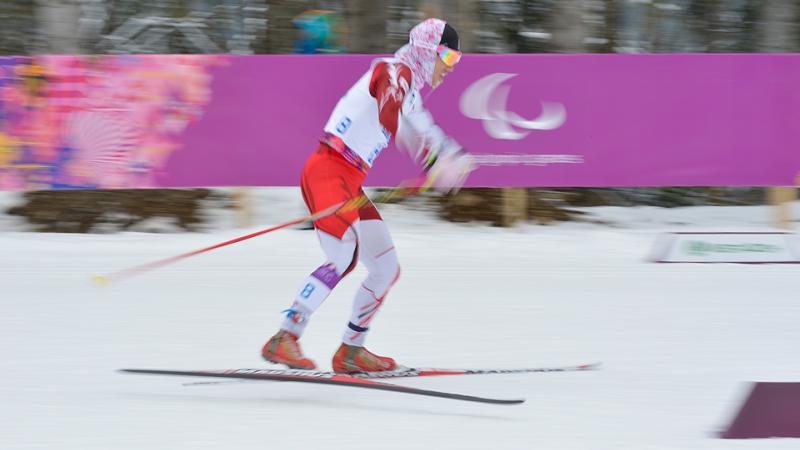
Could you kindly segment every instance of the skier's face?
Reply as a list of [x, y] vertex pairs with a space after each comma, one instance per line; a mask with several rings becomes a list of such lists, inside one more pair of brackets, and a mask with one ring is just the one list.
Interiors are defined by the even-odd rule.
[[453, 70], [454, 66], [451, 67], [444, 63], [441, 58], [437, 56], [433, 73], [432, 80], [432, 87], [436, 88], [440, 84], [442, 83], [447, 74]]

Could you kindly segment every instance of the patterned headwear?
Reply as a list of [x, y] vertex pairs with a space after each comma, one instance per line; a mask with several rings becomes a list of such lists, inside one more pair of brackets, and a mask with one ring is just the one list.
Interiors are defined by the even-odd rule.
[[424, 21], [417, 25], [411, 30], [409, 43], [402, 47], [395, 53], [395, 57], [411, 68], [413, 76], [413, 89], [420, 91], [425, 84], [432, 85], [432, 80], [437, 54], [437, 49], [442, 37], [445, 26], [445, 21], [431, 18]]

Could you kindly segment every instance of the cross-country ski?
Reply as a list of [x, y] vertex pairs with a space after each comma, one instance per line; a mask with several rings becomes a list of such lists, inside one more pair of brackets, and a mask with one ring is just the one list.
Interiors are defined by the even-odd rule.
[[142, 369], [119, 369], [123, 373], [200, 377], [241, 379], [286, 382], [312, 383], [334, 385], [394, 392], [482, 403], [509, 405], [523, 403], [525, 399], [498, 399], [422, 389], [374, 381], [373, 380], [326, 372], [319, 372], [303, 373], [303, 371], [295, 371], [291, 374], [283, 373], [279, 371], [240, 369], [216, 372], [210, 371], [193, 371]]
[[[508, 369], [464, 369], [442, 368], [423, 368], [401, 367], [391, 371], [371, 372], [355, 372], [345, 374], [354, 378], [369, 379], [407, 378], [418, 377], [443, 376], [476, 375], [490, 375], [536, 373], [546, 373], [567, 372], [586, 371], [599, 369], [603, 364], [597, 363], [563, 366], [539, 367]], [[328, 376], [337, 375], [337, 372], [294, 369], [244, 368], [242, 369], [230, 369], [223, 371], [210, 370], [205, 372], [229, 372], [274, 375]], [[204, 384], [201, 382], [193, 384]]]

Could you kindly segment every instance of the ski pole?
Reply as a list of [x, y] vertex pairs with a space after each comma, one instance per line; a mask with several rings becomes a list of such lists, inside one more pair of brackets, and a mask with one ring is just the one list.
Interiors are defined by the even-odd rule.
[[[350, 200], [336, 204], [310, 215], [259, 231], [210, 246], [175, 256], [166, 258], [104, 275], [96, 275], [91, 279], [95, 283], [101, 285], [107, 285], [114, 281], [119, 281], [163, 267], [181, 260], [253, 238], [278, 230], [307, 222], [312, 222], [337, 213], [359, 208], [368, 202], [369, 198], [364, 194]], [[427, 183], [420, 186], [414, 185], [420, 181], [415, 179], [403, 183], [398, 187], [390, 190], [376, 201], [385, 202], [392, 199], [406, 197], [430, 188]]]

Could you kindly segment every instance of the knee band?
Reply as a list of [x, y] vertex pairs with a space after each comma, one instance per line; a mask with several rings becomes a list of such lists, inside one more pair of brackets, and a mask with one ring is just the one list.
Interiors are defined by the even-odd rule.
[[334, 265], [330, 263], [320, 266], [320, 267], [312, 273], [312, 277], [316, 278], [330, 289], [332, 289], [338, 284], [342, 277], [336, 270]]

